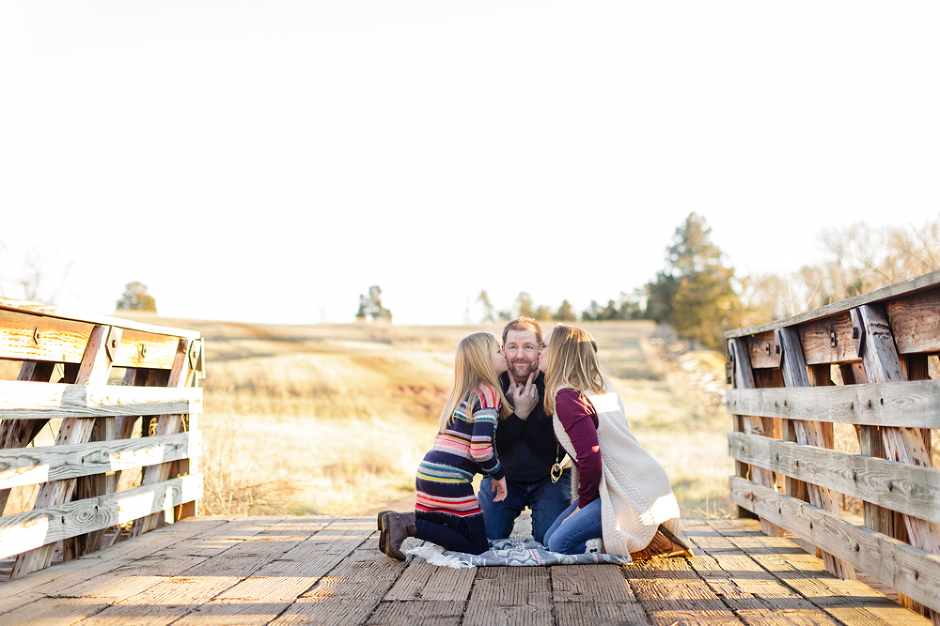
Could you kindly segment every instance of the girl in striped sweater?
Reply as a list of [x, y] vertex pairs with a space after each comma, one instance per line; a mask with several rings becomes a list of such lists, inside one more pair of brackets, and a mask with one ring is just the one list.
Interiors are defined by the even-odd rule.
[[401, 560], [406, 558], [399, 548], [406, 537], [411, 536], [437, 544], [448, 550], [480, 555], [489, 548], [482, 515], [471, 481], [476, 473], [491, 475], [497, 493], [494, 502], [506, 498], [506, 481], [492, 442], [499, 419], [507, 417], [512, 411], [498, 383], [498, 376], [507, 370], [507, 363], [500, 344], [492, 334], [482, 332], [469, 335], [458, 344], [455, 361], [455, 383], [440, 417], [439, 430], [432, 447], [419, 466], [416, 479], [416, 507], [414, 513], [381, 512], [378, 516], [379, 548], [389, 556]]

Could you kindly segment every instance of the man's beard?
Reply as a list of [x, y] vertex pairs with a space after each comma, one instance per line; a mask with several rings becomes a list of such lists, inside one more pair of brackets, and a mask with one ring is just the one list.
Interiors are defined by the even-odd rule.
[[[510, 371], [512, 375], [524, 378], [536, 370], [536, 364], [531, 363], [528, 361], [517, 361], [510, 363]], [[519, 365], [522, 368], [521, 373], [518, 367]]]

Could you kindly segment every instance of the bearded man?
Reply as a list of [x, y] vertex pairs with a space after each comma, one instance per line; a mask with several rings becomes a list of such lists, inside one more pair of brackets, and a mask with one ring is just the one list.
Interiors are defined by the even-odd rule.
[[494, 488], [490, 477], [481, 480], [478, 498], [483, 514], [488, 540], [508, 538], [520, 513], [527, 507], [531, 510], [533, 538], [541, 544], [546, 531], [571, 502], [571, 470], [561, 468], [563, 452], [555, 439], [551, 417], [546, 415], [544, 409], [544, 376], [538, 369], [539, 353], [542, 347], [542, 331], [535, 319], [521, 317], [507, 324], [502, 333], [503, 349], [510, 369], [498, 378], [504, 393], [513, 406], [514, 412], [504, 420], [499, 420], [495, 436], [496, 452], [506, 475], [508, 494], [501, 502], [493, 502]]

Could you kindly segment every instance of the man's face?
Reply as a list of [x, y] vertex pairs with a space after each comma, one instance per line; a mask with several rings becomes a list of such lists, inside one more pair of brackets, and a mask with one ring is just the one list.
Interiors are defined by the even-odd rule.
[[535, 331], [531, 330], [518, 331], [512, 330], [507, 333], [504, 351], [509, 367], [509, 373], [517, 383], [524, 383], [530, 374], [537, 371], [539, 359], [539, 343]]

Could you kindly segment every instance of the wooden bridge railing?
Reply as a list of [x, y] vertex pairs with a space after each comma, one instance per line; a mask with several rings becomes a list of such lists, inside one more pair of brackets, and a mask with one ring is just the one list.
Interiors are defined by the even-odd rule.
[[[49, 566], [57, 552], [66, 560], [94, 551], [116, 539], [121, 526], [136, 536], [165, 522], [196, 514], [196, 504], [202, 493], [202, 476], [198, 471], [199, 437], [197, 415], [201, 412], [202, 390], [196, 384], [203, 375], [203, 341], [196, 332], [153, 326], [119, 318], [70, 314], [52, 307], [0, 297], [0, 374], [0, 439], [0, 560], [16, 556], [10, 576], [17, 577]], [[11, 493], [25, 494], [39, 487], [33, 508], [4, 515]], [[54, 445], [37, 446], [36, 438], [48, 424], [55, 432]]]
[[[855, 568], [897, 590], [907, 605], [930, 614], [940, 624], [940, 472], [930, 465], [940, 423], [940, 380], [930, 378], [940, 352], [940, 271], [773, 323], [727, 333], [729, 389], [726, 408], [734, 417], [734, 432], [729, 433], [729, 452], [736, 462], [736, 476], [731, 478], [730, 495], [742, 515], [758, 515], [766, 533], [779, 535], [786, 530], [818, 548], [830, 573], [852, 579]], [[852, 446], [835, 446], [834, 425], [845, 424]]]

